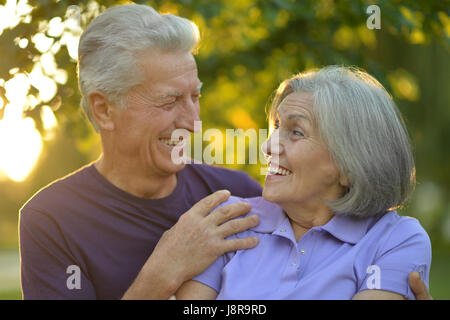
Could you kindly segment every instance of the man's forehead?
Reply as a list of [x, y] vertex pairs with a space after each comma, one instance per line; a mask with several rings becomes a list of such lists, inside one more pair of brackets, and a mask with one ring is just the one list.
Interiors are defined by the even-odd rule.
[[145, 88], [145, 90], [153, 95], [164, 96], [179, 96], [184, 92], [199, 89], [201, 88], [201, 82], [198, 77], [197, 65], [194, 58], [190, 52], [168, 52], [150, 51], [140, 57], [141, 71], [143, 76], [142, 81], [140, 86]]
[[197, 69], [197, 65], [194, 56], [189, 52], [169, 52], [157, 50], [151, 50], [144, 53], [139, 57], [139, 61], [146, 78], [155, 81], [159, 80], [159, 81], [185, 75], [188, 76], [197, 77], [198, 70]]

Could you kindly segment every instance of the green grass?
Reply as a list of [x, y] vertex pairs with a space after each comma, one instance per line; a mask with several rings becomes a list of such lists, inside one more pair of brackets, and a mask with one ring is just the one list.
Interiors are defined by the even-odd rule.
[[17, 290], [5, 291], [0, 291], [0, 300], [21, 300], [22, 298], [22, 294], [20, 289], [15, 289]]

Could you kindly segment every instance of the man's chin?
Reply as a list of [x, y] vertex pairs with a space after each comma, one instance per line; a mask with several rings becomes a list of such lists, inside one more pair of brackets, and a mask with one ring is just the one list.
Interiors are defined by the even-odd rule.
[[186, 164], [182, 163], [178, 164], [171, 162], [164, 165], [160, 166], [160, 171], [167, 173], [169, 175], [176, 174], [185, 168]]
[[158, 148], [149, 150], [148, 160], [150, 165], [157, 169], [157, 171], [161, 173], [165, 173], [168, 175], [176, 174], [184, 168], [186, 164], [182, 156], [178, 153], [174, 153], [172, 148], [167, 147], [164, 143], [158, 142]]

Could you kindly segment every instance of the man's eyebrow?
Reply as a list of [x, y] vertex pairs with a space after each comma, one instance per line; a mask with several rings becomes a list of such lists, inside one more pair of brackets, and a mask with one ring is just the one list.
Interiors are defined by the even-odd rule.
[[182, 95], [180, 92], [173, 91], [169, 91], [171, 92], [168, 92], [164, 95], [160, 96], [159, 99], [162, 99], [160, 100], [170, 97], [178, 97]]
[[[182, 93], [175, 91], [171, 91], [157, 98], [160, 100], [163, 100], [169, 97], [177, 97], [182, 96]], [[200, 84], [196, 87], [196, 91], [200, 91], [203, 85], [204, 84], [200, 82]]]

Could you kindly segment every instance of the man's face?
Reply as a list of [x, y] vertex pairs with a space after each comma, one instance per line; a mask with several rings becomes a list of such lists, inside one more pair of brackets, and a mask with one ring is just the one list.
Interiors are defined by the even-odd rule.
[[142, 69], [145, 76], [143, 82], [130, 90], [125, 100], [127, 110], [114, 109], [113, 119], [114, 123], [113, 140], [114, 159], [125, 161], [124, 165], [136, 171], [141, 171], [142, 175], [159, 176], [165, 176], [174, 174], [183, 168], [183, 164], [175, 165], [170, 158], [174, 143], [170, 141], [173, 130], [185, 129], [193, 133], [195, 121], [199, 120], [199, 102], [201, 83], [198, 78], [196, 63], [193, 56], [188, 52], [180, 52], [172, 53], [153, 51], [143, 55], [140, 60]]

